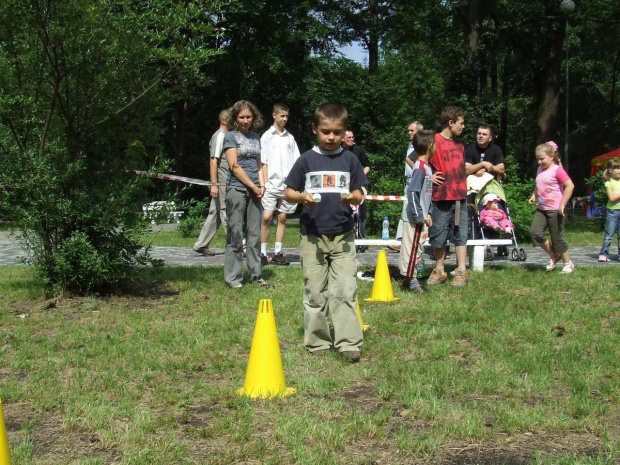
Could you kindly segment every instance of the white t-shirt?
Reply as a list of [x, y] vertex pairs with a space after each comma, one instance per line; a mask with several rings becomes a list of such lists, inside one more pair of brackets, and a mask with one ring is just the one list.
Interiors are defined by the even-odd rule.
[[274, 125], [262, 135], [260, 142], [261, 144], [261, 162], [267, 165], [268, 178], [266, 182], [266, 190], [273, 190], [282, 191], [285, 187], [284, 181], [295, 161], [299, 158], [300, 154], [298, 147], [294, 138], [285, 128], [281, 134]]

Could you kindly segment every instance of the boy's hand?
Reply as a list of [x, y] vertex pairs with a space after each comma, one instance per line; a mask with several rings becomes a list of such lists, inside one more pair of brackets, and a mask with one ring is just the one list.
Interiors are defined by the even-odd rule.
[[426, 223], [428, 227], [431, 227], [433, 223], [432, 219], [432, 215], [430, 213], [427, 218]]
[[341, 200], [344, 203], [351, 205], [354, 200], [354, 197], [352, 193], [350, 193], [345, 197], [342, 196], [344, 194], [341, 194]]
[[440, 185], [444, 183], [445, 177], [444, 177], [442, 172], [435, 172], [432, 176], [432, 181], [434, 185]]
[[303, 205], [306, 205], [312, 207], [316, 205], [316, 203], [313, 198], [313, 194], [311, 193], [305, 193], [303, 199]]

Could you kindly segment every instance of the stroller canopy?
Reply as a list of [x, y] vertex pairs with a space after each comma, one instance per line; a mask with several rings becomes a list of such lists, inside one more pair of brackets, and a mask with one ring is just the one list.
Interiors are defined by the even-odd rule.
[[475, 198], [475, 202], [476, 208], [480, 203], [485, 195], [491, 193], [496, 195], [498, 197], [505, 203], [507, 199], [506, 200], [506, 195], [502, 185], [495, 179], [493, 178], [477, 193]]

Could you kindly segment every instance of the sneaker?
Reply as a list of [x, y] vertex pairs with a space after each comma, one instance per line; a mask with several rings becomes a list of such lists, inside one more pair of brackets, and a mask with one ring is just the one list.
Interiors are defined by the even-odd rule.
[[352, 350], [350, 351], [342, 351], [341, 350], [340, 355], [352, 363], [358, 363], [361, 357], [361, 352], [358, 350]]
[[215, 256], [216, 255], [215, 252], [214, 252], [207, 248], [203, 248], [205, 249], [193, 249], [195, 252], [204, 256], [207, 257]]
[[253, 281], [255, 282], [265, 289], [270, 289], [275, 288], [275, 285], [267, 282], [262, 278], [260, 278]]
[[281, 252], [272, 255], [271, 260], [271, 264], [273, 264], [283, 266], [288, 266], [290, 263], [284, 258], [284, 254]]
[[609, 258], [607, 256], [603, 255], [599, 255], [598, 260], [598, 262], [608, 262], [609, 260]]
[[454, 278], [451, 284], [455, 286], [461, 287], [467, 285], [468, 281], [467, 274], [467, 270], [457, 269], [455, 271]]
[[269, 257], [261, 253], [260, 256], [261, 262], [261, 266], [266, 266], [271, 264]]
[[230, 285], [229, 283], [229, 287], [232, 289], [239, 289], [243, 287], [244, 286], [240, 283], [236, 283], [238, 284], [234, 284]]
[[428, 293], [428, 290], [427, 290], [421, 286], [417, 279], [412, 279], [409, 283], [408, 285], [404, 286], [404, 289], [410, 292], [420, 294], [424, 294]]
[[446, 282], [447, 278], [447, 273], [445, 272], [441, 272], [438, 268], [434, 268], [432, 272], [427, 281], [427, 285], [431, 285], [442, 284]]
[[395, 246], [391, 245], [386, 247], [388, 248], [388, 249], [394, 252], [400, 252], [401, 246]]
[[574, 265], [571, 260], [570, 262], [564, 263], [561, 273], [562, 274], [569, 274], [573, 273], [574, 269]]
[[561, 258], [560, 257], [558, 254], [552, 254], [550, 257], [548, 265], [546, 267], [546, 271], [549, 272], [555, 269], [557, 261]]

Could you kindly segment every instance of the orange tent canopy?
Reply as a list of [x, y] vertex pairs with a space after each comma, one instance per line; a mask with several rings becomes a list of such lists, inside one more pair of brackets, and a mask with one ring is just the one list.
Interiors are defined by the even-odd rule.
[[610, 159], [616, 158], [620, 158], [620, 148], [609, 152], [598, 156], [593, 157], [591, 161], [591, 175], [593, 176], [601, 167], [605, 167], [607, 163]]

